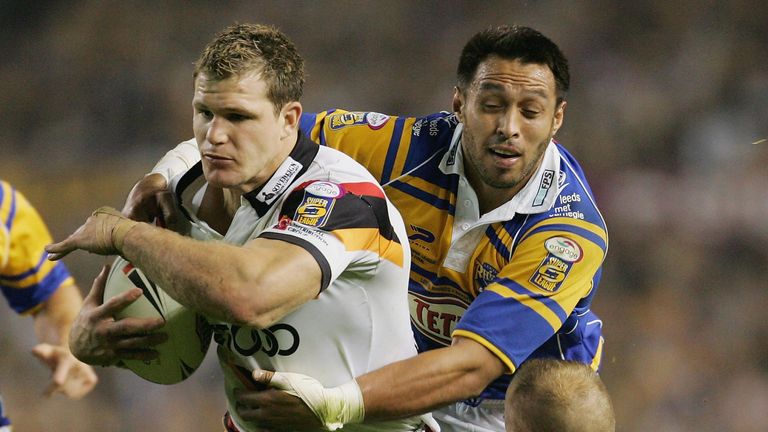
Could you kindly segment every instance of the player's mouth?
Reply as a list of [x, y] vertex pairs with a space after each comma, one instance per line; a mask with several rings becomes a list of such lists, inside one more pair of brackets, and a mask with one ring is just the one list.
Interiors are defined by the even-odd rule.
[[225, 156], [212, 153], [207, 153], [207, 152], [203, 154], [203, 158], [207, 160], [210, 163], [218, 164], [221, 163], [233, 162], [234, 160], [232, 158], [226, 157]]
[[494, 147], [487, 150], [492, 156], [495, 164], [504, 167], [509, 167], [513, 165], [521, 158], [522, 154], [518, 151], [512, 148], [504, 147]]

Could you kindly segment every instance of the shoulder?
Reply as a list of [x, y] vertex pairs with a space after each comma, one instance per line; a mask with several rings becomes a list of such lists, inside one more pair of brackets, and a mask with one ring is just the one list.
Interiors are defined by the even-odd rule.
[[564, 216], [593, 223], [599, 225], [605, 230], [605, 222], [584, 172], [576, 159], [561, 145], [557, 144], [560, 160], [560, 169], [557, 180], [559, 193], [552, 207], [547, 214], [548, 217], [555, 217]]
[[34, 229], [44, 228], [42, 220], [36, 209], [32, 205], [23, 194], [9, 183], [4, 181], [0, 181], [0, 222], [4, 225], [7, 230], [11, 230], [15, 225], [20, 224], [28, 225]]

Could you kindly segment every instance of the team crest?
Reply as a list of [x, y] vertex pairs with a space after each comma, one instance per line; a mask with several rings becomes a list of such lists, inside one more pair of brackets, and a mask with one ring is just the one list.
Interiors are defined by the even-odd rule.
[[580, 261], [583, 256], [582, 250], [577, 243], [567, 238], [558, 236], [546, 240], [544, 246], [548, 253], [529, 280], [534, 285], [544, 290], [551, 292], [556, 292], [561, 286], [563, 282], [572, 268], [574, 263]]
[[484, 291], [487, 286], [495, 279], [498, 274], [498, 270], [488, 263], [482, 263], [476, 266], [475, 277], [475, 281], [478, 288], [478, 292]]

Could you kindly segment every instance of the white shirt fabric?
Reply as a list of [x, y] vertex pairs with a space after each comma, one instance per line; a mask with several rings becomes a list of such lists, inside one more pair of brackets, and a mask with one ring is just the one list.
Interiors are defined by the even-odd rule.
[[[315, 257], [323, 272], [323, 283], [318, 296], [267, 329], [241, 327], [222, 322], [213, 322], [220, 364], [223, 370], [229, 410], [237, 427], [244, 432], [259, 429], [238, 417], [233, 394], [235, 390], [253, 388], [249, 373], [256, 368], [306, 374], [315, 378], [327, 387], [336, 386], [390, 363], [416, 355], [415, 344], [409, 322], [407, 292], [410, 252], [402, 219], [372, 176], [351, 158], [335, 150], [318, 146], [302, 136], [290, 156], [263, 187], [244, 196], [228, 230], [223, 236], [194, 216], [203, 196], [205, 185], [200, 165], [196, 165], [185, 174], [173, 178], [171, 184], [193, 224], [192, 237], [203, 240], [217, 240], [240, 246], [258, 237], [287, 241], [305, 248]], [[343, 429], [353, 431], [398, 431], [415, 430], [421, 423], [418, 417], [378, 423], [348, 425]]]

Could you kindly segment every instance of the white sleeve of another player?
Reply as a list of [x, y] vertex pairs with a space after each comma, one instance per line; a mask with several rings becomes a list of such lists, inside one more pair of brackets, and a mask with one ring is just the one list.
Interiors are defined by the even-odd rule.
[[151, 173], [157, 173], [163, 175], [167, 182], [176, 175], [180, 173], [185, 172], [200, 160], [200, 154], [195, 139], [190, 139], [179, 144], [174, 148], [167, 152], [156, 164], [151, 171]]

